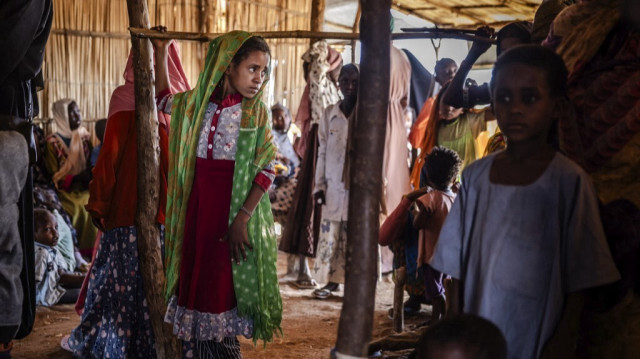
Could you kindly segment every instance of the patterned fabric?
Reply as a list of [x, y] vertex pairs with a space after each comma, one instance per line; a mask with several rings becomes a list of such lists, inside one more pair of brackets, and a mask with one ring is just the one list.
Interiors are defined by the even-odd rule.
[[233, 337], [228, 337], [218, 341], [213, 340], [211, 341], [182, 341], [182, 348], [183, 358], [204, 359], [241, 359], [242, 357], [240, 350], [240, 344], [237, 338]]
[[314, 263], [313, 273], [315, 278], [318, 282], [325, 283], [329, 282], [338, 283], [344, 283], [345, 279], [346, 256], [347, 250], [347, 222], [323, 220], [320, 229], [320, 233], [316, 259]]
[[[144, 359], [156, 357], [155, 342], [149, 317], [149, 313], [143, 288], [143, 280], [139, 267], [136, 227], [120, 227], [103, 233], [98, 250], [89, 274], [90, 278], [85, 304], [80, 325], [73, 330], [68, 341], [75, 357], [86, 358], [137, 358]], [[164, 239], [164, 231], [161, 226], [161, 244]]]
[[64, 268], [66, 264], [60, 252], [53, 248], [36, 242], [35, 245], [35, 270], [36, 292], [36, 305], [51, 306], [57, 304], [64, 294], [65, 290], [59, 283], [60, 277], [59, 272], [59, 268]]
[[[238, 133], [240, 128], [242, 95], [238, 93], [229, 95], [221, 102], [215, 99], [215, 92], [220, 90], [214, 90], [214, 95], [211, 96], [200, 131], [197, 148], [197, 157], [221, 160], [230, 160], [235, 161], [237, 146]], [[268, 164], [257, 176], [254, 181], [267, 191], [275, 178], [273, 162]], [[156, 100], [157, 105], [160, 110], [166, 114], [171, 114], [171, 107], [174, 95], [167, 90], [160, 92]]]
[[302, 56], [302, 60], [309, 65], [308, 81], [303, 93], [296, 117], [295, 122], [301, 130], [301, 136], [296, 149], [299, 154], [304, 157], [307, 147], [312, 140], [309, 137], [311, 128], [321, 120], [324, 109], [329, 105], [337, 103], [340, 100], [338, 86], [328, 76], [328, 72], [338, 71], [342, 66], [342, 58], [340, 54], [332, 48], [324, 40], [315, 42]]
[[[233, 31], [211, 41], [204, 68], [194, 89], [174, 96], [173, 101], [170, 146], [169, 184], [167, 204], [167, 227], [166, 264], [167, 284], [165, 295], [167, 299], [174, 295], [178, 284], [186, 213], [194, 177], [199, 132], [210, 97], [236, 52], [251, 35], [247, 32]], [[248, 224], [248, 236], [254, 250], [247, 253], [247, 261], [233, 267], [233, 278], [239, 315], [252, 318], [254, 324], [253, 340], [272, 341], [274, 331], [281, 330], [282, 306], [276, 272], [277, 249], [269, 198], [263, 196]], [[237, 144], [236, 159], [229, 224], [233, 221], [252, 185], [252, 181], [275, 157], [275, 147], [272, 143], [268, 109], [260, 99], [268, 79], [254, 98], [244, 98], [242, 102], [242, 113]]]
[[173, 324], [173, 332], [177, 337], [185, 340], [189, 340], [197, 338], [200, 340], [216, 340], [220, 341], [226, 337], [233, 337], [240, 335], [250, 338], [252, 334], [253, 327], [251, 319], [248, 319], [239, 315], [236, 308], [229, 311], [217, 314], [211, 313], [202, 313], [195, 310], [190, 310], [178, 305], [178, 299], [175, 295], [169, 302], [165, 320]]

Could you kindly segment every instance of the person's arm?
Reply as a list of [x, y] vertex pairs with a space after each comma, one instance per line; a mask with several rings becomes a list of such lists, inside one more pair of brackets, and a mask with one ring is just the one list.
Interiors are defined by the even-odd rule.
[[60, 270], [59, 275], [60, 273], [60, 278], [59, 283], [65, 287], [70, 288], [80, 288], [84, 280], [85, 276], [84, 274], [80, 274], [70, 273]]
[[565, 358], [573, 358], [576, 350], [578, 337], [580, 326], [580, 319], [584, 304], [585, 295], [584, 291], [580, 291], [568, 294], [562, 314], [554, 332], [553, 336], [549, 339], [545, 345], [541, 358], [545, 359], [556, 358], [562, 359]]
[[[170, 81], [168, 73], [168, 48], [172, 40], [160, 39], [151, 39], [154, 48], [155, 62], [155, 91], [156, 97], [162, 91], [170, 88]], [[150, 29], [160, 32], [165, 32], [168, 30], [163, 26], [155, 26]]]
[[413, 209], [413, 228], [420, 229], [425, 227], [429, 218], [432, 215], [430, 210], [424, 206], [424, 204], [420, 201], [416, 200]]
[[[491, 47], [491, 43], [482, 41], [474, 41], [472, 47], [464, 60], [460, 64], [459, 68], [443, 96], [443, 100], [445, 104], [458, 108], [470, 108], [481, 103], [489, 103], [490, 98], [486, 98], [488, 92], [481, 86], [472, 86], [468, 88], [468, 100], [465, 101], [464, 87], [466, 79], [475, 62], [477, 61], [479, 57]], [[476, 30], [476, 36], [480, 36], [489, 38], [493, 36], [493, 29], [485, 26]]]

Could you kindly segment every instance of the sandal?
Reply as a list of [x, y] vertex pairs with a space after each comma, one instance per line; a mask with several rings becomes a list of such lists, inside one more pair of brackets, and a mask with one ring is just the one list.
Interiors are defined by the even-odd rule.
[[291, 281], [290, 283], [299, 289], [313, 289], [317, 288], [318, 284], [317, 283], [314, 279], [299, 279], [301, 280]]
[[328, 289], [323, 288], [321, 289], [317, 289], [313, 291], [312, 295], [317, 299], [325, 299], [329, 298], [332, 294]]
[[73, 352], [74, 351], [70, 348], [69, 343], [70, 335], [68, 334], [64, 336], [63, 336], [60, 343], [60, 347], [66, 351], [71, 352]]

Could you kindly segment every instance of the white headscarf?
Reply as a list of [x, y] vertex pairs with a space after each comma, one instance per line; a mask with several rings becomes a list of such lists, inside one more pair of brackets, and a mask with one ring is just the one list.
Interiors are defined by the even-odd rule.
[[[66, 149], [67, 154], [67, 158], [65, 162], [53, 176], [53, 180], [57, 189], [58, 182], [68, 175], [76, 175], [85, 170], [86, 166], [86, 157], [84, 152], [83, 139], [90, 135], [85, 128], [81, 126], [72, 131], [69, 124], [68, 107], [74, 100], [66, 98], [55, 102], [52, 109], [57, 130], [56, 136], [60, 137], [58, 142]], [[68, 148], [62, 137], [72, 139]]]

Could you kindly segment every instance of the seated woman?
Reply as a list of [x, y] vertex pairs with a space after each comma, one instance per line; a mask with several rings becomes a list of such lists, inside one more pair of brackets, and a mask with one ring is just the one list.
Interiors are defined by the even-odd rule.
[[82, 119], [80, 111], [75, 101], [68, 99], [62, 99], [53, 104], [54, 123], [56, 124], [57, 132], [47, 138], [47, 146], [44, 160], [46, 168], [51, 175], [63, 208], [71, 217], [73, 226], [77, 233], [78, 249], [90, 252], [97, 235], [97, 228], [92, 224], [90, 216], [84, 207], [87, 203], [89, 195], [88, 186], [91, 176], [91, 167], [89, 163], [91, 150], [88, 131], [81, 125]]
[[289, 139], [288, 132], [291, 125], [291, 116], [288, 108], [278, 103], [271, 107], [272, 117], [272, 125], [274, 140], [277, 150], [275, 167], [276, 173], [276, 178], [269, 191], [270, 198], [272, 203], [272, 211], [274, 216], [274, 220], [284, 226], [286, 221], [286, 217], [292, 202], [296, 184], [296, 180], [294, 176], [300, 164], [300, 160], [294, 149], [292, 144]]

